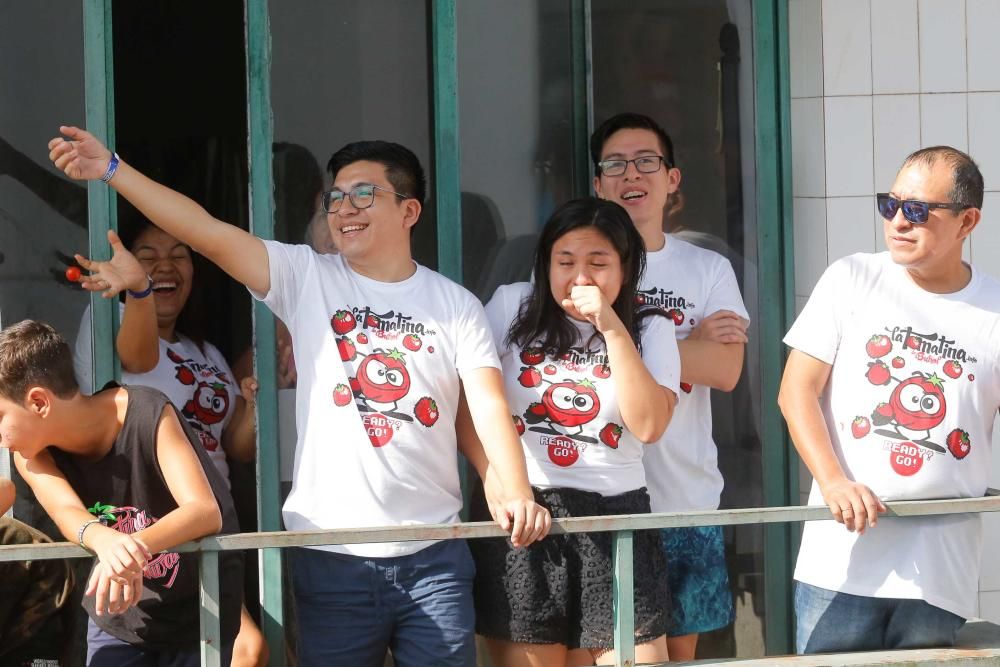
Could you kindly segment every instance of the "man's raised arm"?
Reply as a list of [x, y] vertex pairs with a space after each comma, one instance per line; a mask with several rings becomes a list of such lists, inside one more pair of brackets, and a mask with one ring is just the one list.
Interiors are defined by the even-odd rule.
[[266, 248], [260, 239], [237, 227], [214, 218], [201, 206], [189, 198], [150, 179], [121, 160], [112, 173], [112, 153], [90, 133], [76, 127], [60, 126], [61, 136], [49, 141], [50, 158], [58, 168], [75, 180], [90, 180], [107, 179], [110, 186], [131, 203], [154, 224], [209, 259], [236, 280], [258, 293], [265, 294], [270, 290], [269, 266]]

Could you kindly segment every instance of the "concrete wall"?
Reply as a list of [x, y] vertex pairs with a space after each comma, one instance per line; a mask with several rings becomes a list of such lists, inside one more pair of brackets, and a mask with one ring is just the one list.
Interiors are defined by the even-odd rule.
[[[969, 152], [982, 168], [986, 184], [984, 218], [966, 246], [964, 256], [981, 270], [1000, 277], [1000, 39], [1000, 0], [789, 0], [796, 309], [800, 311], [826, 265], [852, 252], [883, 250], [882, 222], [875, 212], [874, 192], [889, 190], [903, 157], [920, 146], [948, 144]], [[1000, 565], [995, 556], [1000, 550], [1000, 515], [987, 514], [980, 591], [980, 616], [1000, 623]], [[1000, 486], [1000, 456], [994, 456], [992, 487]], [[803, 503], [809, 488], [809, 472], [802, 470]], [[1000, 438], [994, 433], [994, 451], [1000, 454]]]

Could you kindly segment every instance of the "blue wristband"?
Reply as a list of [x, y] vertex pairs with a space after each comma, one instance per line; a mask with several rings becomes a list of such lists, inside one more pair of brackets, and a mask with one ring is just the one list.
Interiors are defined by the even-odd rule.
[[105, 174], [100, 179], [102, 182], [107, 183], [114, 177], [119, 165], [120, 159], [117, 153], [113, 153]]
[[152, 293], [153, 289], [153, 281], [151, 277], [147, 276], [148, 282], [147, 288], [140, 292], [136, 292], [129, 289], [127, 291], [128, 295], [135, 299], [142, 299], [148, 297]]

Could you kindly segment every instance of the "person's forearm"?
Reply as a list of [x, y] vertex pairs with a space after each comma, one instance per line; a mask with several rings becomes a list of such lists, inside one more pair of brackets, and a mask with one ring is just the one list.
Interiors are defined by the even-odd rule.
[[252, 404], [238, 396], [233, 417], [228, 426], [224, 431], [222, 441], [223, 448], [228, 456], [243, 463], [248, 463], [254, 460], [256, 449], [256, 439], [255, 410]]
[[195, 201], [148, 178], [121, 160], [117, 171], [109, 184], [157, 226], [206, 257], [235, 279], [259, 293], [267, 293], [270, 285], [267, 253], [262, 241], [235, 226], [216, 219]]
[[153, 553], [169, 550], [183, 543], [218, 533], [222, 527], [222, 518], [218, 505], [214, 500], [208, 501], [187, 503], [170, 512], [148, 527], [133, 534]]
[[643, 443], [655, 442], [667, 428], [673, 412], [673, 403], [650, 373], [624, 328], [606, 332], [604, 336], [621, 414], [626, 428]]
[[[507, 498], [533, 498], [527, 475], [523, 449], [504, 400], [488, 400], [477, 403], [473, 416], [477, 434], [488, 461], [488, 467], [493, 469], [502, 485]], [[485, 481], [485, 470], [481, 474]]]
[[[125, 309], [116, 342], [116, 349], [121, 360], [123, 370], [136, 374], [146, 373], [154, 369], [159, 361], [159, 335], [155, 307], [155, 296], [151, 294], [138, 300], [126, 295]], [[146, 289], [145, 285], [139, 290], [131, 289], [138, 291]]]
[[790, 435], [798, 453], [821, 489], [827, 485], [845, 479], [846, 475], [835, 453], [826, 422], [818, 398], [810, 393], [807, 388], [787, 388], [783, 386], [779, 395], [778, 403], [787, 423]]
[[745, 343], [722, 343], [705, 340], [688, 340], [677, 340], [681, 363], [681, 381], [693, 385], [706, 386], [724, 391], [731, 391], [736, 386], [742, 371]]

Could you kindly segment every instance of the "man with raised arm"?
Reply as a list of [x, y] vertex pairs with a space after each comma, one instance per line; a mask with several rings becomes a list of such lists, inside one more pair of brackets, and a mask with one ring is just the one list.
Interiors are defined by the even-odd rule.
[[[799, 653], [896, 649], [953, 645], [957, 631], [977, 610], [982, 524], [978, 514], [927, 516], [878, 522], [885, 501], [977, 497], [985, 494], [991, 469], [991, 438], [1000, 402], [1000, 283], [962, 261], [962, 245], [980, 221], [984, 184], [979, 168], [967, 154], [945, 145], [918, 150], [906, 158], [890, 192], [876, 195], [887, 251], [875, 254], [858, 253], [834, 262], [824, 273], [784, 342], [791, 348], [778, 399], [794, 444], [814, 478], [809, 503], [829, 505], [834, 520], [806, 523], [795, 571], [796, 643]], [[838, 221], [843, 224], [869, 224], [865, 221]]]
[[[352, 142], [335, 153], [327, 165], [334, 183], [322, 199], [338, 255], [321, 255], [306, 247], [266, 241], [212, 217], [199, 204], [143, 176], [81, 128], [60, 127], [62, 136], [49, 142], [51, 160], [73, 179], [102, 179], [163, 230], [200, 252], [245, 286], [288, 325], [296, 355], [299, 388], [296, 411], [298, 436], [292, 489], [282, 511], [289, 531], [456, 522], [461, 504], [454, 419], [463, 387], [475, 426], [507, 497], [497, 517], [516, 545], [528, 545], [549, 529], [549, 514], [533, 502], [520, 445], [505, 399], [497, 356], [482, 306], [469, 292], [411, 259], [410, 232], [419, 219], [425, 194], [425, 176], [416, 155], [401, 145], [380, 141]], [[391, 647], [396, 665], [475, 665], [471, 590], [473, 565], [464, 540], [326, 546], [293, 550], [290, 555], [301, 639], [299, 653], [303, 664], [381, 665], [387, 647]]]

